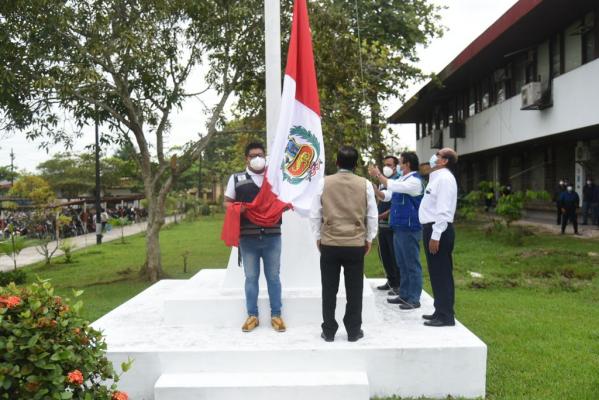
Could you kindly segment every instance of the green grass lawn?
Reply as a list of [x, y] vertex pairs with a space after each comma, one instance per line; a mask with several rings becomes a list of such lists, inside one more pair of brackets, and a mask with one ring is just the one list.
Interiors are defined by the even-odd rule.
[[[599, 241], [537, 234], [525, 237], [523, 246], [511, 246], [495, 237], [486, 235], [483, 225], [472, 223], [458, 226], [455, 252], [456, 304], [457, 318], [488, 344], [487, 399], [577, 399], [599, 400], [599, 255]], [[94, 320], [146, 288], [149, 284], [138, 279], [137, 272], [144, 259], [144, 241], [141, 235], [128, 238], [125, 245], [114, 242], [76, 252], [73, 264], [63, 264], [60, 257], [52, 266], [35, 266], [26, 268], [32, 281], [34, 274], [51, 279], [60, 294], [69, 295], [72, 288], [84, 289], [85, 317]], [[161, 239], [164, 269], [171, 278], [188, 278], [202, 268], [224, 267], [230, 253], [220, 240], [222, 217], [218, 216], [168, 227], [162, 232]], [[370, 277], [381, 277], [384, 273], [374, 250], [366, 259], [366, 274]], [[189, 273], [183, 273], [183, 255], [188, 252]], [[470, 271], [483, 274], [483, 278], [471, 278]], [[426, 291], [431, 291], [425, 275]]]

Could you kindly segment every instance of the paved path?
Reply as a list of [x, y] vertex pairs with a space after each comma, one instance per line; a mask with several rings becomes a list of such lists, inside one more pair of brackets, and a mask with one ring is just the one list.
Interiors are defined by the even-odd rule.
[[[35, 246], [23, 249], [17, 257], [17, 267], [21, 267], [42, 261], [45, 259], [36, 249]], [[96, 244], [96, 232], [84, 235], [68, 238], [76, 247], [76, 249], [81, 249]], [[129, 236], [146, 231], [147, 222], [143, 222], [126, 226], [124, 229], [124, 235]], [[105, 232], [103, 236], [103, 243], [120, 239], [121, 235], [121, 228], [115, 227], [109, 232]], [[14, 270], [13, 259], [3, 254], [0, 258], [0, 271], [5, 271]], [[166, 217], [166, 225], [174, 221], [174, 217]], [[54, 257], [62, 255], [61, 251], [57, 250]], [[50, 246], [53, 249], [57, 242], [52, 242]]]
[[[538, 227], [540, 229], [550, 233], [559, 234], [561, 233], [561, 226], [556, 224], [556, 216], [555, 212], [535, 211], [527, 211], [523, 219], [516, 223], [520, 224]], [[578, 219], [579, 223], [578, 224], [580, 234], [581, 232], [580, 238], [599, 238], [599, 226], [593, 225], [582, 225], [581, 222], [582, 218], [579, 212]], [[573, 235], [573, 227], [570, 222], [566, 228], [566, 235]]]

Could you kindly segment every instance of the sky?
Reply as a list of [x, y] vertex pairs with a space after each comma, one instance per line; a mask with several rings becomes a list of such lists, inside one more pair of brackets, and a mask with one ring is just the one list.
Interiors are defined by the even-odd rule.
[[[433, 0], [436, 4], [446, 7], [441, 13], [441, 24], [447, 28], [442, 38], [435, 39], [427, 48], [421, 48], [418, 52], [420, 59], [419, 67], [426, 73], [439, 72], [468, 45], [513, 5], [518, 0]], [[66, 151], [60, 144], [49, 148], [49, 152], [39, 149], [39, 141], [28, 141], [22, 135], [14, 134], [10, 136], [0, 135], [0, 166], [9, 165], [11, 148], [15, 153], [15, 169], [35, 172], [36, 166], [56, 153]], [[183, 109], [173, 116], [172, 122], [173, 126], [166, 146], [180, 145], [192, 140], [197, 139], [197, 135], [205, 125], [206, 118], [203, 113], [203, 107], [198, 100], [190, 100], [184, 104]], [[392, 129], [395, 148], [415, 148], [415, 129], [413, 125], [394, 125]], [[77, 142], [73, 150], [77, 152], [92, 144], [94, 140], [93, 129], [89, 128]], [[387, 117], [402, 105], [398, 100], [392, 100], [385, 106]], [[411, 86], [405, 93], [407, 100], [427, 82], [421, 82]], [[198, 82], [197, 87], [191, 87], [190, 91], [201, 89], [201, 79], [192, 79], [191, 82]], [[206, 102], [214, 101], [213, 94]]]

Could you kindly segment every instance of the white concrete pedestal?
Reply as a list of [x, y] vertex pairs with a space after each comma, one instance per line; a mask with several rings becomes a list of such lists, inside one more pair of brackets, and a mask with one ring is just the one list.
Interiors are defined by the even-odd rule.
[[[401, 312], [398, 307], [387, 303], [385, 294], [373, 288], [384, 280], [367, 280], [364, 295], [364, 338], [356, 343], [349, 343], [342, 324], [333, 343], [326, 343], [320, 337], [319, 292], [304, 288], [285, 288], [283, 298], [283, 312], [288, 328], [286, 333], [277, 333], [270, 327], [267, 298], [261, 294], [261, 325], [251, 333], [243, 333], [240, 328], [244, 318], [244, 300], [240, 289], [227, 289], [223, 284], [225, 269], [202, 271], [190, 280], [162, 280], [95, 322], [93, 327], [103, 330], [108, 344], [108, 356], [116, 365], [130, 357], [135, 359], [132, 369], [124, 375], [119, 386], [137, 400], [233, 399], [332, 399], [365, 400], [372, 396], [385, 397], [389, 396], [445, 398], [449, 395], [469, 398], [484, 397], [487, 349], [484, 343], [458, 322], [455, 327], [431, 328], [423, 326], [421, 315], [432, 312], [432, 299], [424, 292], [421, 299], [422, 309]], [[337, 307], [342, 312], [346, 302], [340, 297]]]

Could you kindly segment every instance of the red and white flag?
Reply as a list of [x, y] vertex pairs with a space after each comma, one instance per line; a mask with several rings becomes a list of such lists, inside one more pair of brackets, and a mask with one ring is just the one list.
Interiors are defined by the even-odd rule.
[[292, 204], [295, 211], [306, 216], [311, 208], [312, 200], [319, 187], [319, 181], [324, 177], [324, 148], [321, 125], [319, 101], [311, 35], [306, 0], [295, 0], [292, 27], [283, 88], [279, 120], [272, 148], [269, 152], [269, 166], [266, 177], [279, 201]]
[[250, 203], [235, 203], [227, 209], [221, 237], [228, 246], [238, 246], [239, 241], [241, 206], [245, 208], [244, 216], [258, 226], [271, 226], [279, 222], [283, 212], [291, 207], [302, 215], [307, 216], [311, 207], [312, 201], [319, 188], [319, 183], [324, 175], [324, 146], [322, 136], [319, 101], [311, 37], [306, 0], [296, 0], [294, 4], [293, 21], [278, 124], [272, 147], [269, 151], [269, 166], [261, 189], [257, 197]]

